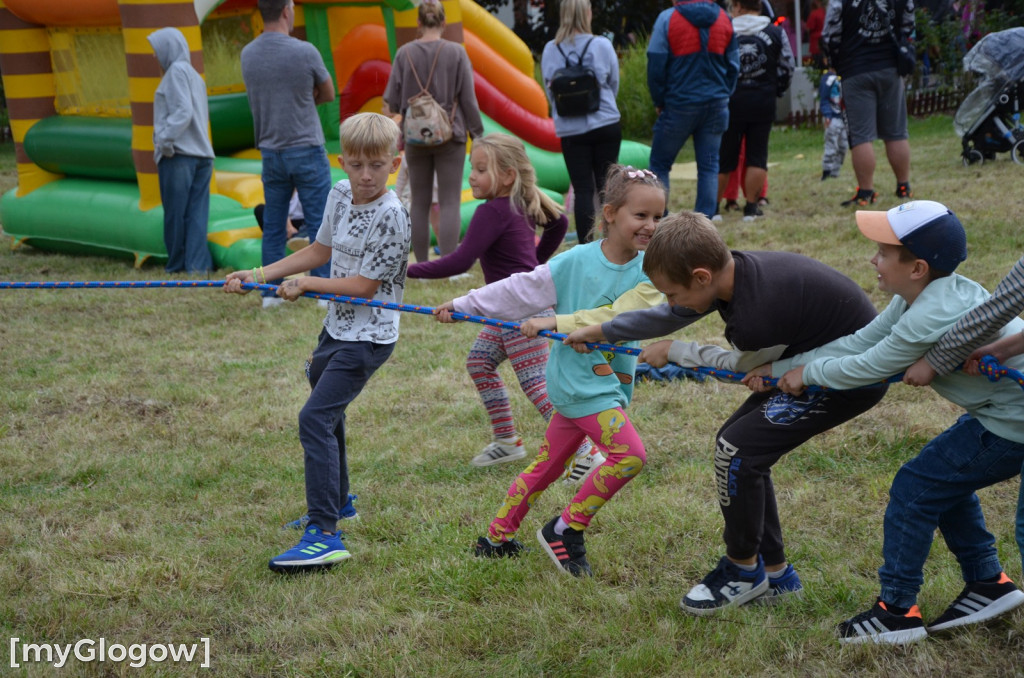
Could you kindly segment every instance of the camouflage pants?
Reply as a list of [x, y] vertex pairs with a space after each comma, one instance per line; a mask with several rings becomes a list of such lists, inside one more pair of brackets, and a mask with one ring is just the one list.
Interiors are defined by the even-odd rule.
[[824, 137], [824, 148], [822, 160], [822, 170], [829, 173], [833, 177], [837, 177], [843, 164], [849, 145], [845, 120], [841, 117], [831, 119], [829, 126], [825, 128]]

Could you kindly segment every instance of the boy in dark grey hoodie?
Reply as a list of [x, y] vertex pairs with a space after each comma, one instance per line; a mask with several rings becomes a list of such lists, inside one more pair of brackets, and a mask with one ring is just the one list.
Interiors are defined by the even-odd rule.
[[210, 186], [212, 175], [214, 153], [208, 136], [209, 118], [206, 86], [200, 75], [191, 64], [189, 46], [182, 32], [176, 28], [163, 28], [149, 35], [148, 39], [164, 73], [155, 94], [153, 107], [154, 135], [154, 152], [164, 213], [164, 238], [168, 256], [166, 272], [204, 273], [214, 268], [207, 242]]

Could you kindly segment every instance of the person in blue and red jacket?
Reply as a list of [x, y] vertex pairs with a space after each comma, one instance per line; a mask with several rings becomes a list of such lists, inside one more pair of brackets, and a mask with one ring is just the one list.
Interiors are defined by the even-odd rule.
[[730, 17], [712, 0], [682, 0], [659, 15], [652, 30], [648, 50], [648, 85], [658, 116], [653, 132], [650, 168], [669, 191], [669, 170], [688, 137], [693, 137], [698, 176], [695, 210], [709, 217], [715, 213], [721, 137], [727, 128], [729, 99], [735, 87], [739, 70], [738, 48]]

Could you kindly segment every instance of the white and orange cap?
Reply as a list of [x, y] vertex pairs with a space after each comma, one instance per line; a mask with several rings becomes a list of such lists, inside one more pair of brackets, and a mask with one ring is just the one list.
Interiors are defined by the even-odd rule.
[[967, 257], [966, 234], [960, 221], [952, 211], [940, 203], [926, 200], [916, 200], [902, 204], [887, 211], [856, 211], [856, 222], [859, 229], [867, 238], [880, 243], [904, 246], [918, 258], [924, 260], [934, 269], [952, 273]]

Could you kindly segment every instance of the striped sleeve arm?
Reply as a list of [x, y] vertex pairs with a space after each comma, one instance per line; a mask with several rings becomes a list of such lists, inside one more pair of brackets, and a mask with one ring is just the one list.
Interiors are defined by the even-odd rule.
[[1022, 257], [999, 284], [990, 298], [970, 311], [948, 332], [939, 341], [925, 356], [928, 363], [940, 375], [949, 373], [956, 369], [973, 350], [983, 345], [999, 330], [1015, 317], [1024, 312], [1024, 257]]

